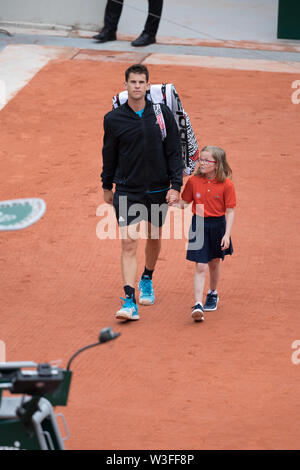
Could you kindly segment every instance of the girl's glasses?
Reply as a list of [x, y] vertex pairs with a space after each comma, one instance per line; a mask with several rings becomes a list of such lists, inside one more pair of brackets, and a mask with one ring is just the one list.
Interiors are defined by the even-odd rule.
[[201, 159], [199, 159], [199, 162], [205, 165], [207, 165], [211, 163], [216, 163], [216, 161], [207, 160]]

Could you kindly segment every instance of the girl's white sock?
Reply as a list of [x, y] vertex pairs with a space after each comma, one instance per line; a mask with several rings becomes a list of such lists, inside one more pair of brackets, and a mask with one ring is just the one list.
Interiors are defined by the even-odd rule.
[[217, 294], [217, 290], [213, 290], [213, 291], [209, 289], [208, 292], [208, 294]]

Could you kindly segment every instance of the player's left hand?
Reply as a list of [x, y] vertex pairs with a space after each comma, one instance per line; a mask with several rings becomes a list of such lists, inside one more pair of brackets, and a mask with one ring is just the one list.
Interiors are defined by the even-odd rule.
[[166, 199], [166, 203], [167, 201], [168, 205], [172, 205], [174, 203], [178, 202], [180, 198], [180, 192], [177, 191], [173, 189], [171, 189], [167, 192]]

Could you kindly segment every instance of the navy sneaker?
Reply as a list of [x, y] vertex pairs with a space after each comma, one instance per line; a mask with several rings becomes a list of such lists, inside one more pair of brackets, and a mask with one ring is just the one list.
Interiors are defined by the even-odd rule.
[[217, 306], [219, 299], [218, 294], [210, 293], [208, 293], [206, 299], [204, 306], [204, 311], [213, 311], [217, 310]]
[[139, 299], [139, 303], [143, 305], [150, 305], [154, 303], [155, 299], [152, 281], [149, 276], [146, 276], [146, 275], [141, 277], [140, 282], [139, 280], [138, 288], [140, 292]]
[[133, 300], [133, 296], [130, 296], [132, 297], [121, 298], [124, 302], [120, 310], [117, 311], [115, 315], [116, 319], [125, 320], [139, 320], [138, 307], [134, 301]]
[[197, 303], [191, 308], [193, 309], [191, 313], [191, 317], [193, 318], [195, 322], [200, 322], [204, 321], [204, 310], [202, 305], [200, 304], [202, 303]]

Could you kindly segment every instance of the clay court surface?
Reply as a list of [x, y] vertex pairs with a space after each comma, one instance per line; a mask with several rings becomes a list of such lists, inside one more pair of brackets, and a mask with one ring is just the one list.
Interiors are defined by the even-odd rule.
[[[190, 308], [193, 304], [193, 264], [185, 260], [185, 240], [165, 240], [154, 278], [157, 300], [152, 307], [140, 307], [141, 321], [123, 324], [113, 319], [123, 293], [120, 270], [120, 241], [97, 239], [96, 229], [100, 219], [95, 212], [103, 201], [100, 182], [103, 115], [111, 108], [111, 96], [122, 89], [123, 75], [127, 63], [86, 60], [62, 60], [49, 63], [0, 113], [1, 200], [22, 197], [42, 197], [47, 205], [47, 212], [40, 221], [25, 230], [0, 233], [1, 301], [1, 338], [7, 345], [7, 360], [30, 360], [41, 362], [62, 359], [65, 367], [70, 356], [80, 347], [96, 341], [100, 329], [109, 326], [122, 334], [117, 340], [85, 352], [73, 362], [73, 379], [68, 406], [60, 409], [65, 415], [71, 435], [65, 446], [71, 449], [299, 449], [299, 396], [300, 366], [292, 363], [292, 343], [300, 337], [299, 294], [299, 177], [299, 120], [300, 106], [291, 103], [292, 82], [300, 77], [295, 74], [239, 71], [173, 66], [149, 66], [152, 83], [170, 82], [174, 83], [191, 118], [200, 145], [213, 144], [226, 148], [239, 201], [232, 235], [235, 253], [222, 264], [219, 310], [206, 314], [205, 323], [195, 324], [190, 317]], [[143, 269], [144, 240], [139, 245], [139, 271]]]

